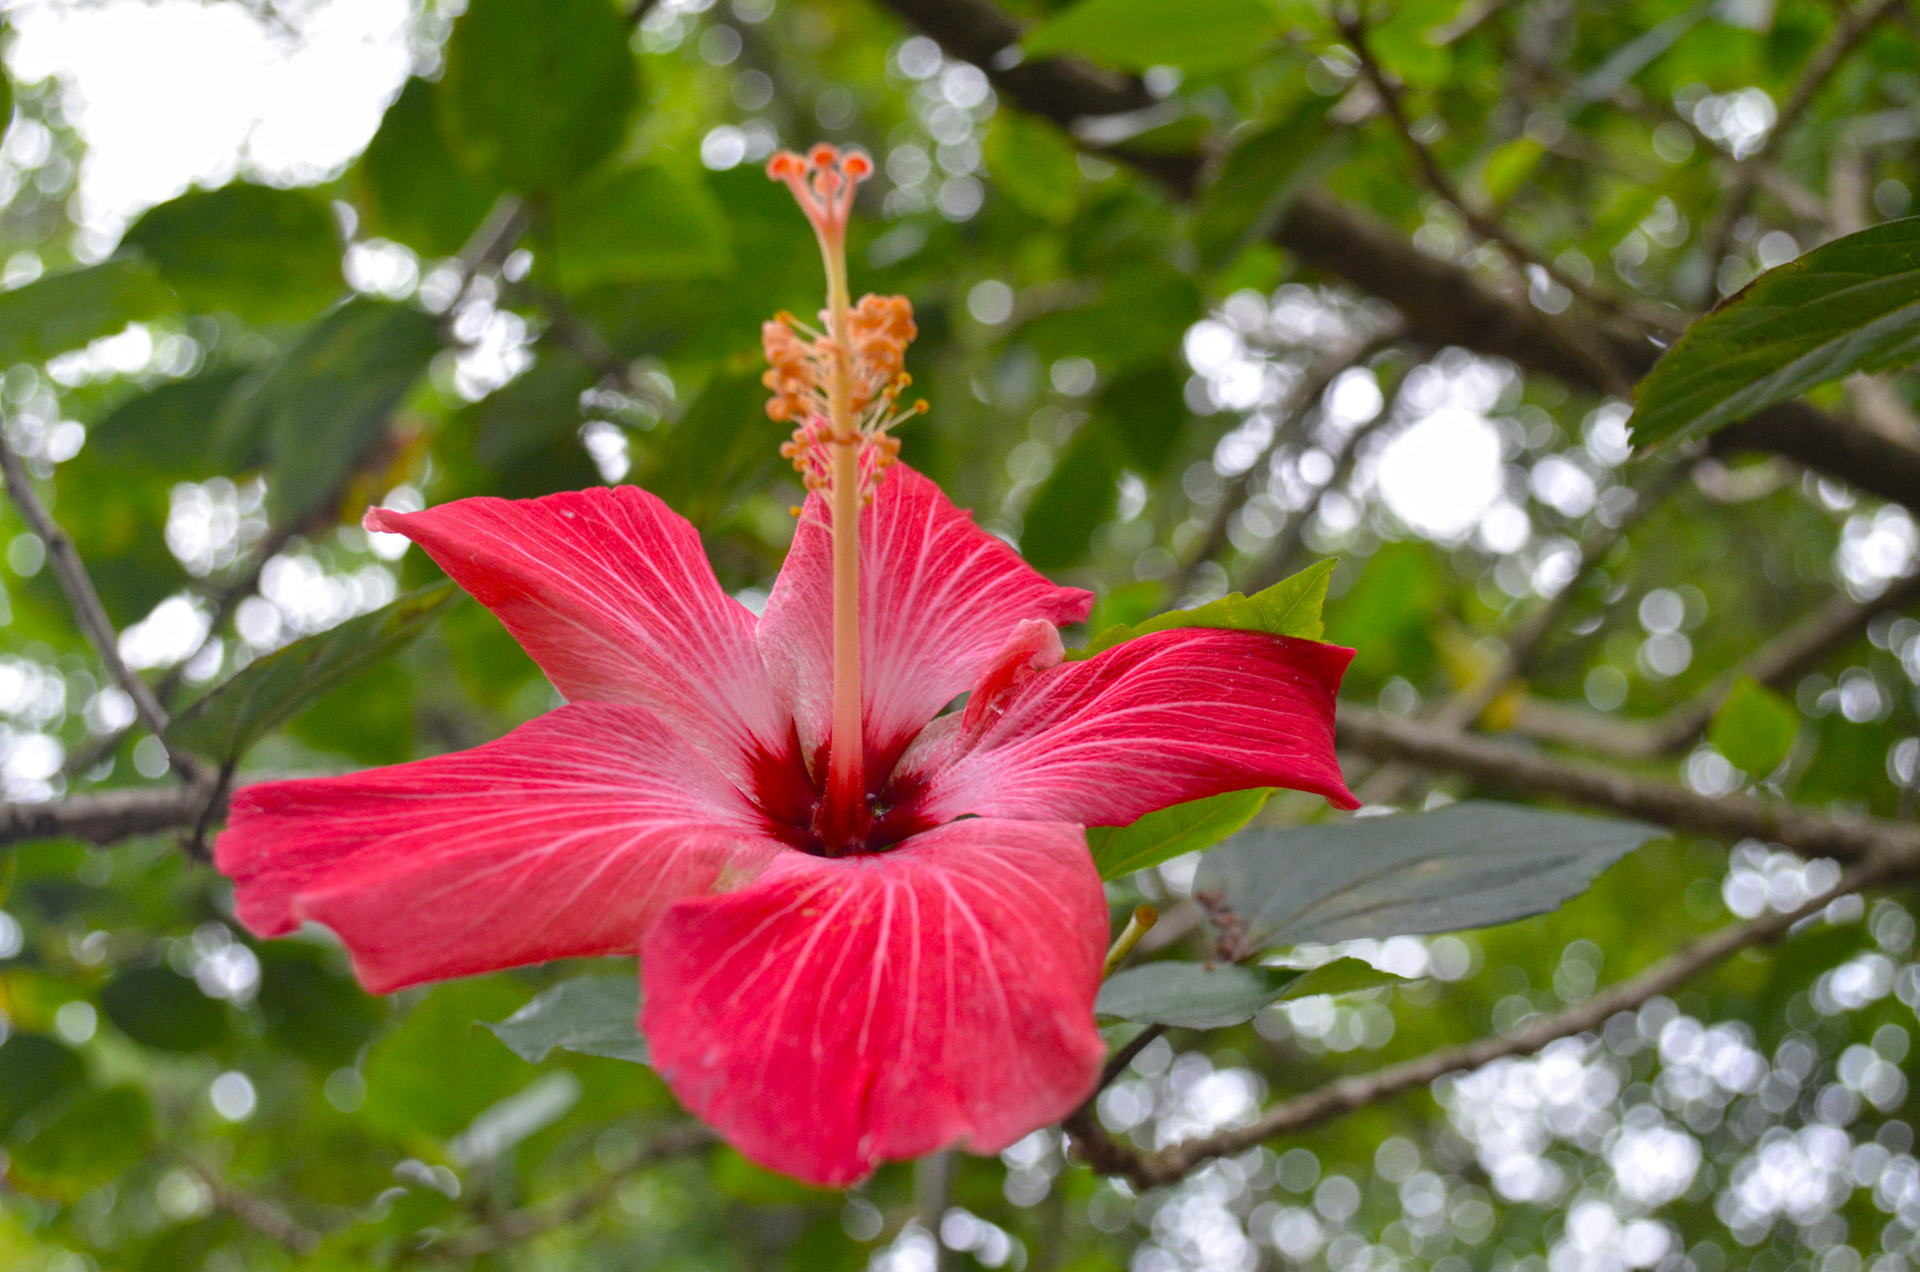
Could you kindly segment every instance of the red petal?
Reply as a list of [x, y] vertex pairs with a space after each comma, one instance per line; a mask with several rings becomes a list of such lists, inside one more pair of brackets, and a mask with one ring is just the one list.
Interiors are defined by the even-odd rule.
[[1123, 826], [1150, 811], [1225, 791], [1275, 785], [1321, 794], [1338, 808], [1358, 807], [1340, 773], [1334, 751], [1334, 699], [1352, 650], [1312, 641], [1218, 629], [1179, 629], [1136, 638], [1088, 660], [1031, 672], [1003, 689], [988, 707], [945, 718], [927, 729], [900, 763], [894, 824], [905, 829], [969, 815]]
[[[909, 741], [950, 701], [973, 684], [1020, 621], [1038, 618], [1056, 625], [1083, 621], [1094, 599], [1088, 591], [1057, 586], [1027, 566], [1011, 547], [974, 524], [970, 514], [953, 506], [935, 483], [901, 463], [889, 467], [861, 521], [862, 680], [868, 781], [877, 786]], [[797, 721], [805, 753], [813, 756], [828, 738], [831, 708], [831, 544], [827, 504], [813, 495], [759, 625], [758, 638], [770, 674]]]
[[1104, 1053], [1092, 1016], [1108, 928], [1103, 892], [1077, 826], [970, 820], [927, 832], [884, 854], [833, 859], [784, 854], [751, 886], [726, 896], [685, 900], [668, 909], [643, 951], [644, 1025], [654, 1064], [683, 1103], [753, 1160], [818, 1186], [844, 1187], [886, 1160], [911, 1158], [954, 1145], [989, 1154], [1072, 1111], [1092, 1090]]
[[366, 515], [367, 528], [403, 534], [415, 541], [464, 588], [495, 612], [569, 700], [633, 703], [648, 708], [699, 749], [735, 783], [782, 806], [795, 794], [766, 788], [804, 779], [796, 762], [789, 779], [768, 756], [796, 761], [788, 717], [775, 699], [754, 644], [754, 616], [721, 590], [693, 527], [650, 493], [630, 487], [588, 489], [515, 502], [486, 496], [464, 499], [412, 514], [374, 508]]
[[649, 712], [625, 705], [574, 703], [477, 749], [342, 777], [243, 786], [233, 797], [228, 827], [216, 842], [215, 863], [235, 882], [237, 916], [257, 936], [281, 936], [309, 918], [331, 927], [349, 948], [362, 984], [377, 993], [427, 981], [560, 958], [635, 953], [662, 910], [681, 897], [740, 884], [785, 850], [762, 833], [763, 817], [716, 769]]

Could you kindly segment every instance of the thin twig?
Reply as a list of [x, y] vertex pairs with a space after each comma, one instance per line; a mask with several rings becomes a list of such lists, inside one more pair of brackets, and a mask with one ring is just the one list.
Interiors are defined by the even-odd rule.
[[699, 1152], [717, 1142], [712, 1132], [692, 1121], [674, 1125], [655, 1134], [624, 1167], [607, 1172], [599, 1181], [558, 1202], [509, 1212], [484, 1224], [417, 1250], [416, 1258], [439, 1263], [462, 1263], [572, 1223], [594, 1213], [609, 1200], [628, 1176], [667, 1160]]
[[1906, 0], [1874, 0], [1843, 14], [1830, 38], [1808, 61], [1781, 108], [1774, 124], [1755, 151], [1740, 161], [1733, 171], [1733, 181], [1717, 216], [1707, 261], [1716, 265], [1727, 256], [1737, 224], [1748, 208], [1761, 177], [1760, 169], [1769, 161], [1785, 137], [1841, 64], [1877, 23], [1904, 4]]
[[58, 801], [0, 803], [0, 847], [36, 839], [76, 839], [104, 846], [131, 837], [192, 827], [207, 805], [207, 787], [165, 785], [132, 787], [73, 796]]
[[236, 1188], [211, 1166], [192, 1158], [183, 1158], [184, 1163], [209, 1189], [216, 1207], [299, 1256], [311, 1255], [322, 1241], [322, 1235], [293, 1218], [275, 1203]]
[[1340, 1079], [1272, 1108], [1248, 1126], [1188, 1140], [1151, 1154], [1112, 1138], [1088, 1120], [1069, 1130], [1080, 1156], [1101, 1174], [1123, 1176], [1142, 1189], [1173, 1183], [1207, 1160], [1238, 1153], [1284, 1133], [1296, 1132], [1408, 1090], [1424, 1087], [1452, 1072], [1475, 1069], [1502, 1058], [1534, 1054], [1555, 1041], [1595, 1030], [1618, 1012], [1635, 1009], [1656, 996], [1671, 992], [1708, 968], [1743, 949], [1773, 941], [1836, 900], [1897, 873], [1888, 863], [1876, 863], [1849, 871], [1835, 887], [1791, 910], [1728, 926], [1702, 938], [1645, 971], [1581, 1003], [1505, 1035], [1491, 1035], [1465, 1045], [1450, 1047], [1364, 1075]]
[[[1671, 320], [1666, 313], [1603, 294], [1532, 251], [1492, 217], [1486, 215], [1469, 202], [1429, 148], [1414, 132], [1397, 87], [1372, 53], [1358, 9], [1339, 11], [1336, 19], [1382, 109], [1413, 156], [1428, 186], [1441, 198], [1456, 208], [1476, 235], [1500, 246], [1517, 267], [1539, 269], [1550, 279], [1595, 308], [1654, 330], [1671, 330]], [[1594, 359], [1594, 371], [1619, 391], [1631, 385], [1633, 378], [1609, 345], [1576, 325], [1556, 318], [1569, 336]]]
[[147, 684], [128, 667], [119, 650], [118, 637], [73, 542], [43, 507], [23, 463], [0, 428], [0, 470], [4, 471], [5, 486], [23, 519], [44, 544], [47, 556], [76, 619], [114, 683], [131, 699], [138, 718], [165, 748], [173, 771], [190, 783], [203, 784], [209, 776], [203, 764], [194, 756], [172, 744], [165, 735], [169, 717]]

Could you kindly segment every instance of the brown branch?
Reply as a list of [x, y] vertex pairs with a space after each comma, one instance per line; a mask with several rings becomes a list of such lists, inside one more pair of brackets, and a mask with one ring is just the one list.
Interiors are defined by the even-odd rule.
[[[1509, 359], [1526, 371], [1556, 376], [1573, 386], [1606, 391], [1586, 352], [1569, 340], [1561, 326], [1517, 297], [1494, 292], [1461, 265], [1430, 256], [1373, 214], [1310, 190], [1294, 200], [1273, 231], [1273, 240], [1308, 267], [1391, 303], [1424, 341]], [[936, 40], [950, 55], [980, 65], [1007, 102], [1063, 125], [1081, 117], [1125, 112], [1152, 105], [1152, 96], [1137, 82], [1069, 59], [995, 60], [1020, 38], [1020, 26], [990, 0], [880, 0], [886, 7]], [[1714, 450], [1723, 454], [1755, 449], [1780, 454], [1876, 496], [1920, 510], [1920, 444], [1874, 435], [1803, 403], [1789, 401], [1715, 435]], [[1108, 149], [1106, 153], [1155, 178], [1179, 199], [1195, 194], [1206, 153], [1141, 155]], [[1661, 353], [1660, 347], [1636, 336], [1609, 336], [1630, 372], [1643, 375]]]
[[1851, 862], [1875, 858], [1906, 866], [1920, 861], [1920, 827], [1868, 818], [1843, 820], [1797, 805], [1740, 794], [1710, 797], [1679, 785], [1592, 764], [1558, 759], [1525, 747], [1391, 717], [1342, 704], [1338, 718], [1339, 746], [1381, 760], [1394, 760], [1466, 776], [1479, 785], [1534, 797], [1551, 796], [1647, 820], [1674, 829], [1722, 839], [1751, 838], [1779, 843], [1806, 856], [1825, 856]]
[[1487, 1036], [1471, 1043], [1447, 1048], [1364, 1075], [1339, 1079], [1268, 1110], [1251, 1125], [1185, 1141], [1151, 1154], [1112, 1138], [1088, 1118], [1068, 1128], [1080, 1156], [1099, 1173], [1123, 1176], [1142, 1189], [1174, 1183], [1203, 1162], [1244, 1151], [1278, 1135], [1295, 1132], [1409, 1090], [1424, 1087], [1450, 1073], [1478, 1068], [1501, 1058], [1534, 1054], [1554, 1041], [1596, 1030], [1617, 1012], [1635, 1009], [1655, 996], [1671, 992], [1711, 966], [1744, 949], [1773, 941], [1838, 899], [1898, 873], [1883, 862], [1850, 870], [1835, 887], [1791, 910], [1728, 926], [1700, 939], [1647, 970], [1583, 1002], [1504, 1036]]
[[1621, 720], [1569, 704], [1530, 701], [1521, 705], [1515, 723], [1517, 731], [1542, 740], [1596, 750], [1626, 760], [1647, 760], [1673, 755], [1689, 746], [1704, 732], [1738, 680], [1750, 678], [1770, 688], [1786, 692], [1803, 675], [1858, 638], [1874, 617], [1920, 604], [1920, 572], [1897, 581], [1881, 596], [1862, 602], [1840, 592], [1756, 650], [1689, 699], [1655, 720]]
[[304, 1257], [313, 1253], [322, 1241], [322, 1235], [293, 1218], [273, 1202], [236, 1188], [211, 1166], [191, 1158], [182, 1158], [188, 1168], [207, 1186], [218, 1209], [232, 1216], [248, 1227], [280, 1244], [293, 1254]]
[[634, 1159], [623, 1167], [610, 1171], [597, 1182], [558, 1202], [509, 1212], [481, 1226], [462, 1232], [419, 1250], [416, 1257], [433, 1262], [463, 1263], [580, 1220], [602, 1207], [628, 1176], [672, 1158], [694, 1154], [717, 1142], [711, 1130], [690, 1120], [664, 1129], [643, 1145]]
[[203, 764], [195, 757], [172, 744], [165, 735], [169, 717], [147, 684], [127, 666], [118, 648], [118, 635], [71, 539], [44, 508], [18, 455], [0, 430], [0, 466], [8, 492], [24, 520], [45, 545], [47, 557], [76, 620], [114, 683], [129, 696], [142, 723], [164, 745], [173, 771], [190, 783], [203, 783], [209, 776]]
[[34, 839], [67, 838], [105, 845], [127, 838], [193, 827], [207, 805], [210, 783], [177, 786], [144, 786], [84, 794], [46, 803], [0, 803], [0, 847]]

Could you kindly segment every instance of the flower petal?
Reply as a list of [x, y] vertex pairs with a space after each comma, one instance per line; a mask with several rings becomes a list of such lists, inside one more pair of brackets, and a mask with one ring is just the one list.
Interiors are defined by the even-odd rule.
[[[907, 744], [949, 701], [972, 685], [1016, 626], [1023, 620], [1041, 619], [1056, 625], [1083, 621], [1093, 601], [1090, 592], [1055, 585], [1025, 564], [1011, 547], [974, 524], [970, 514], [953, 506], [935, 483], [902, 463], [889, 467], [861, 521], [862, 682], [868, 779], [877, 787]], [[811, 497], [756, 634], [770, 675], [794, 716], [806, 754], [813, 757], [827, 741], [831, 711], [831, 544], [828, 506], [818, 495]]]
[[[1340, 773], [1334, 751], [1334, 700], [1352, 650], [1312, 641], [1221, 629], [1177, 629], [1136, 638], [1088, 660], [1034, 670], [1001, 685], [998, 694], [930, 725], [901, 762], [894, 792], [893, 834], [969, 814], [1121, 826], [1160, 808], [1225, 791], [1275, 785], [1320, 794], [1341, 809], [1357, 806]], [[1009, 658], [1028, 658], [1023, 649], [1012, 649]]]
[[257, 936], [282, 936], [310, 918], [332, 928], [349, 948], [362, 984], [377, 993], [427, 981], [566, 957], [635, 953], [662, 910], [683, 896], [738, 885], [787, 850], [766, 836], [761, 815], [718, 771], [649, 711], [626, 705], [573, 703], [474, 750], [341, 777], [242, 786], [232, 797], [229, 825], [216, 843], [215, 862], [235, 882], [237, 915]]
[[569, 700], [630, 703], [650, 709], [707, 756], [735, 783], [781, 807], [805, 797], [791, 787], [803, 781], [787, 715], [777, 702], [754, 645], [754, 616], [721, 590], [693, 527], [656, 497], [633, 486], [583, 490], [518, 501], [476, 496], [412, 514], [373, 508], [366, 517], [367, 528], [407, 535], [499, 618]]
[[909, 1158], [954, 1145], [989, 1154], [1072, 1111], [1092, 1090], [1104, 1053], [1092, 1016], [1108, 929], [1104, 895], [1078, 826], [970, 820], [929, 831], [884, 854], [830, 859], [791, 853], [778, 858], [754, 884], [726, 896], [685, 900], [668, 909], [642, 953], [643, 1025], [656, 1067], [684, 1104], [754, 1161], [820, 1186], [845, 1186], [886, 1160]]

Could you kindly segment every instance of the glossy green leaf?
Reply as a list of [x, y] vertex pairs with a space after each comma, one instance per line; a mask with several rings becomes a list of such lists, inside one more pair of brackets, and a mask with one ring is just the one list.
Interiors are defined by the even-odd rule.
[[341, 498], [345, 484], [388, 434], [395, 411], [418, 382], [441, 347], [438, 324], [432, 316], [404, 305], [357, 297], [314, 323], [275, 368], [236, 402], [223, 441], [244, 451], [250, 441], [265, 448], [271, 477], [270, 496], [278, 520], [296, 523]]
[[442, 127], [461, 165], [525, 193], [552, 192], [581, 176], [620, 147], [638, 97], [638, 81], [625, 23], [610, 0], [474, 0], [456, 23], [446, 50], [446, 67], [438, 100]]
[[1273, 947], [1489, 927], [1548, 911], [1584, 891], [1603, 870], [1663, 832], [1642, 823], [1536, 810], [1517, 805], [1470, 801], [1435, 811], [1360, 818], [1282, 830], [1260, 828], [1244, 831], [1205, 854], [1193, 889], [1219, 933], [1222, 949], [1239, 958]]
[[1741, 678], [1735, 685], [1715, 716], [1708, 731], [1708, 740], [1734, 766], [1758, 778], [1773, 773], [1787, 757], [1798, 735], [1801, 719], [1793, 704], [1751, 678]]
[[174, 302], [151, 263], [139, 255], [115, 256], [99, 264], [49, 274], [31, 283], [0, 294], [0, 366], [43, 360], [123, 330], [129, 323], [148, 320], [168, 309]]
[[412, 642], [459, 593], [451, 584], [439, 584], [407, 594], [379, 610], [355, 618], [257, 659], [176, 717], [168, 732], [174, 742], [224, 764], [238, 761], [255, 742], [336, 687]]
[[82, 1096], [35, 1128], [30, 1136], [10, 1149], [9, 1181], [24, 1191], [59, 1200], [72, 1201], [134, 1166], [145, 1156], [153, 1135], [152, 1110], [145, 1094], [133, 1086], [117, 1086]]
[[143, 1045], [166, 1051], [191, 1052], [207, 1050], [226, 1040], [231, 1032], [226, 1007], [202, 993], [194, 981], [162, 966], [123, 970], [100, 990], [100, 1004], [106, 1016], [121, 1032]]
[[1136, 1022], [1194, 1029], [1214, 1029], [1242, 1023], [1275, 1002], [1327, 994], [1337, 995], [1383, 987], [1403, 980], [1355, 958], [1344, 958], [1311, 970], [1238, 964], [1206, 964], [1176, 961], [1154, 962], [1120, 971], [1103, 983], [1095, 1004], [1096, 1015]]
[[565, 981], [543, 992], [507, 1019], [487, 1026], [513, 1052], [530, 1063], [540, 1063], [554, 1048], [646, 1064], [649, 1059], [647, 1044], [636, 1028], [641, 1002], [637, 975], [589, 975]]
[[428, 256], [449, 257], [458, 253], [487, 217], [501, 187], [457, 166], [441, 130], [437, 100], [442, 91], [439, 81], [411, 78], [388, 109], [353, 174], [364, 224], [370, 233], [399, 241]]
[[1886, 223], [1832, 241], [1766, 273], [1691, 327], [1635, 388], [1636, 409], [1629, 423], [1636, 445], [1657, 445], [1711, 432], [1818, 385], [1857, 372], [1874, 372], [1905, 366], [1920, 357], [1920, 216]]
[[1268, 234], [1303, 188], [1347, 154], [1347, 134], [1331, 132], [1326, 117], [1334, 99], [1313, 97], [1306, 100], [1281, 122], [1243, 138], [1234, 148], [1201, 199], [1191, 230], [1203, 269], [1214, 272], [1233, 262], [1248, 245]]
[[1090, 657], [1122, 643], [1153, 632], [1194, 627], [1266, 632], [1271, 634], [1318, 640], [1323, 630], [1321, 611], [1325, 599], [1327, 582], [1336, 562], [1328, 559], [1311, 566], [1249, 597], [1236, 592], [1194, 609], [1169, 611], [1136, 625], [1113, 627], [1096, 634], [1083, 649], [1068, 651], [1068, 660]]
[[1030, 59], [1073, 54], [1137, 72], [1158, 65], [1170, 65], [1197, 74], [1243, 66], [1264, 56], [1280, 34], [1274, 11], [1260, 0], [1191, 0], [1177, 5], [1160, 0], [1083, 0], [1042, 22], [1025, 36], [1021, 46]]
[[53, 1099], [84, 1085], [87, 1077], [85, 1064], [79, 1055], [65, 1044], [47, 1036], [27, 1033], [14, 1033], [0, 1044], [0, 1139], [7, 1137], [22, 1118], [34, 1113]]
[[339, 237], [327, 199], [311, 189], [288, 189], [236, 182], [213, 190], [196, 189], [149, 209], [127, 230], [121, 246], [142, 252], [188, 308], [206, 312], [225, 311], [258, 323], [292, 322], [313, 316], [345, 294]]
[[1271, 788], [1259, 788], [1207, 797], [1150, 813], [1125, 827], [1089, 826], [1086, 837], [1095, 863], [1103, 879], [1115, 879], [1138, 870], [1145, 869], [1185, 853], [1205, 849], [1243, 828], [1261, 809], [1273, 792]]
[[684, 175], [660, 164], [618, 170], [554, 202], [551, 213], [553, 239], [560, 281], [567, 289], [581, 289], [612, 281], [660, 281], [710, 277], [728, 270], [732, 263], [724, 211], [698, 176]]

